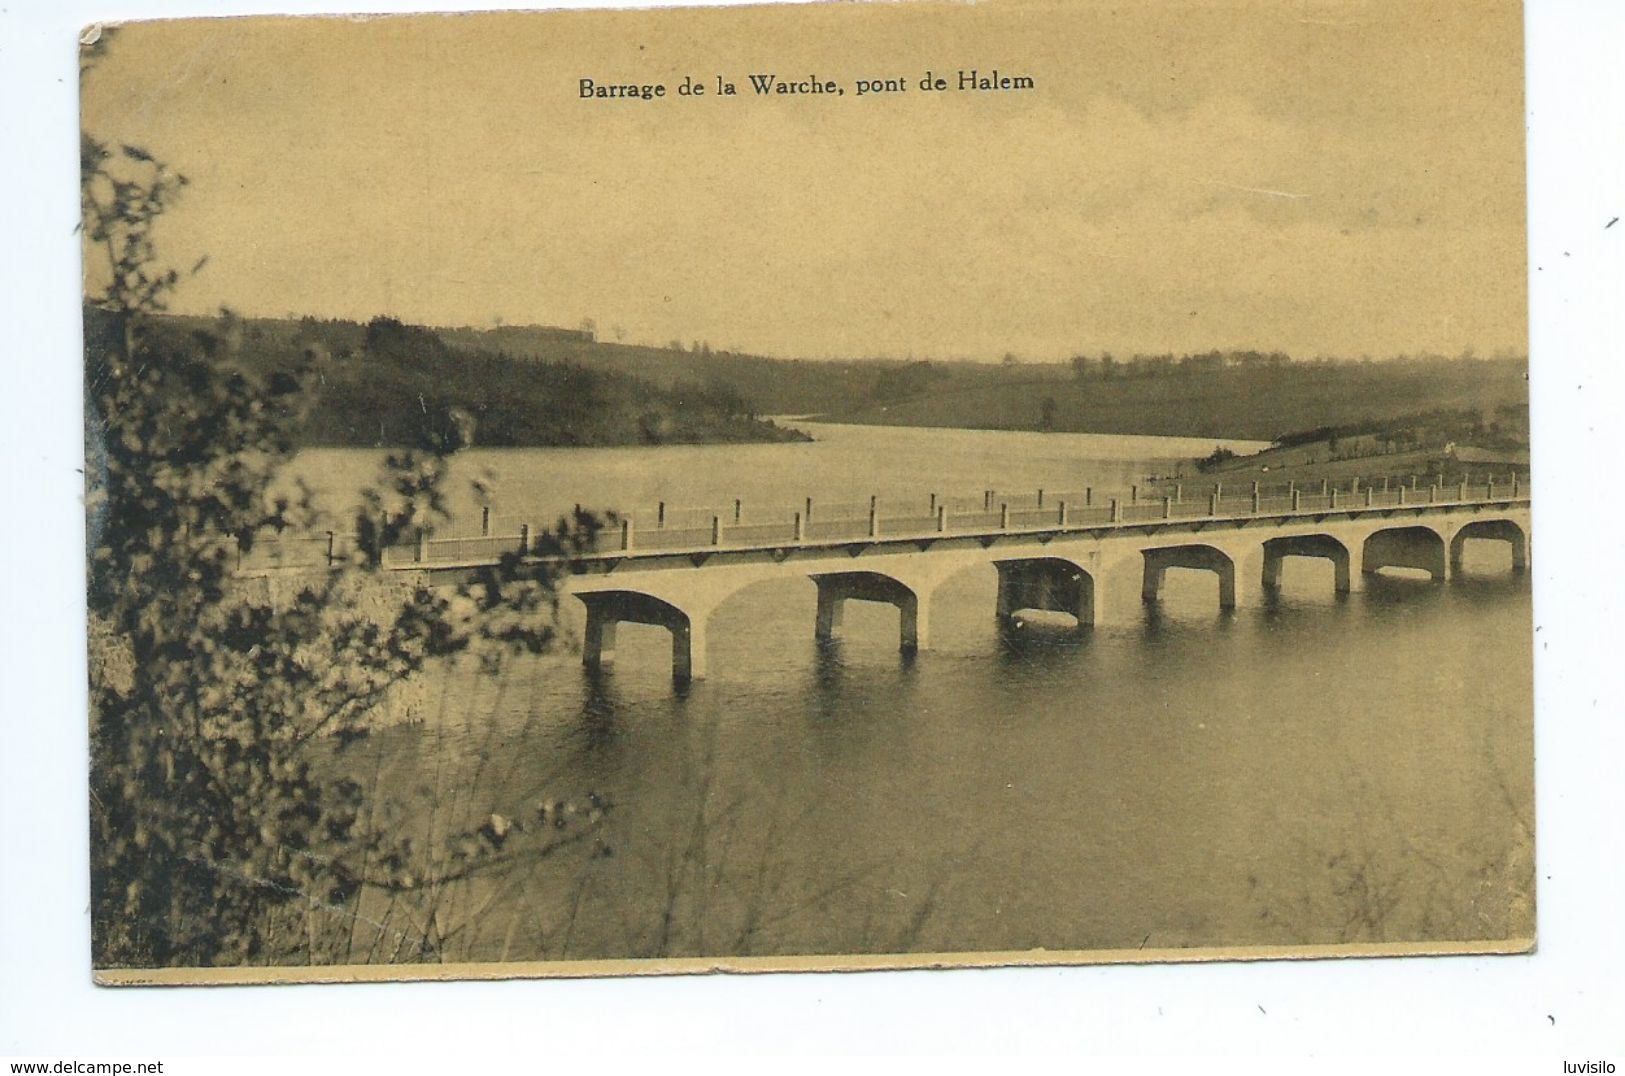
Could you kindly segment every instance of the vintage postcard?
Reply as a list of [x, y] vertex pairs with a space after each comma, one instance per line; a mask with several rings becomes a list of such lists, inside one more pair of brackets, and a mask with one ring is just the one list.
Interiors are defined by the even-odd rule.
[[1534, 936], [1531, 554], [1521, 6], [1499, 0], [1165, 0], [1144, 4], [995, 0], [330, 18], [221, 18], [90, 26], [81, 37], [93, 958], [101, 983], [404, 979], [1528, 951]]

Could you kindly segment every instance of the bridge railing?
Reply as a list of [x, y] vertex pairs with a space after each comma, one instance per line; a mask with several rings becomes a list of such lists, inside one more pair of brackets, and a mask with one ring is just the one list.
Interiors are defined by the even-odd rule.
[[[584, 551], [605, 555], [731, 547], [756, 547], [940, 534], [979, 534], [1150, 523], [1165, 520], [1226, 519], [1365, 509], [1530, 499], [1530, 485], [1526, 476], [1477, 474], [1446, 483], [1436, 476], [1394, 476], [1300, 485], [1294, 482], [1232, 484], [1163, 483], [1113, 492], [1032, 490], [1015, 495], [987, 489], [978, 494], [890, 500], [812, 503], [789, 508], [749, 508], [737, 501], [723, 509], [660, 506], [652, 513], [639, 511], [613, 516]], [[487, 507], [473, 520], [463, 519], [407, 536], [371, 556], [387, 564], [477, 564], [535, 550], [539, 530], [519, 516], [495, 514]], [[248, 546], [220, 539], [237, 547], [238, 566], [244, 570], [313, 569], [368, 555], [355, 534], [330, 531], [316, 534], [265, 535]]]

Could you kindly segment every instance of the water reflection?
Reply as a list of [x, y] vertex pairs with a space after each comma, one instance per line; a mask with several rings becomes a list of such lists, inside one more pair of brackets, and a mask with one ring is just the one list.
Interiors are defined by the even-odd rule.
[[1074, 618], [1062, 614], [1055, 618], [1018, 616], [998, 620], [995, 625], [998, 643], [997, 652], [1002, 673], [1031, 673], [1075, 661], [1079, 650], [1088, 645], [1093, 633], [1092, 628], [1079, 626]]
[[845, 666], [842, 656], [842, 645], [839, 639], [815, 639], [814, 646], [810, 696], [815, 703], [817, 716], [826, 720], [837, 717], [843, 704], [842, 688]]
[[618, 723], [619, 708], [613, 673], [609, 668], [583, 670], [584, 695], [577, 725], [581, 746], [590, 751], [606, 748], [618, 739], [621, 734]]

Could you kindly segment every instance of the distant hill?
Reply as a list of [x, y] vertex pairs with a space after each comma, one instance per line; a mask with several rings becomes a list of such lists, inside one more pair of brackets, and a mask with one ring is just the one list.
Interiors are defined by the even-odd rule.
[[813, 415], [830, 421], [889, 425], [1167, 435], [1266, 440], [1317, 427], [1371, 426], [1424, 413], [1448, 411], [1493, 413], [1507, 407], [1527, 409], [1527, 362], [1522, 359], [1471, 360], [1437, 357], [1367, 361], [1294, 361], [1279, 353], [1213, 351], [1191, 356], [1079, 357], [1069, 364], [987, 363], [940, 361], [778, 359], [696, 346], [659, 348], [595, 341], [588, 335], [543, 326], [437, 329], [452, 346], [470, 350], [495, 348], [635, 376], [653, 383], [727, 386], [759, 414]]
[[[368, 322], [307, 319], [245, 319], [232, 328], [242, 361], [264, 370], [289, 365], [310, 354], [325, 386], [303, 435], [307, 444], [363, 446], [408, 444], [429, 416], [460, 406], [476, 417], [478, 443], [491, 446], [606, 445], [783, 440], [804, 436], [763, 420], [765, 415], [802, 415], [859, 424], [1162, 435], [1274, 441], [1297, 431], [1375, 429], [1399, 419], [1430, 413], [1493, 414], [1527, 410], [1527, 364], [1523, 359], [1400, 359], [1384, 361], [1290, 361], [1286, 355], [1216, 351], [1198, 355], [1077, 358], [1070, 364], [985, 363], [867, 359], [809, 360], [773, 358], [694, 345], [662, 348], [597, 340], [591, 331], [546, 326], [420, 327], [381, 317]], [[220, 329], [216, 318], [168, 317], [165, 330], [182, 335]]]
[[546, 362], [567, 362], [587, 368], [633, 376], [665, 388], [683, 384], [726, 385], [760, 414], [803, 414], [858, 407], [872, 401], [875, 382], [885, 370], [902, 368], [907, 364], [893, 360], [805, 360], [767, 357], [729, 350], [712, 350], [708, 345], [654, 347], [595, 340], [590, 334], [543, 326], [500, 326], [489, 328], [438, 328], [434, 331], [451, 346], [464, 351], [496, 351]]
[[1109, 371], [1096, 367], [934, 364], [890, 399], [877, 398], [859, 405], [834, 408], [823, 416], [834, 421], [894, 425], [1138, 434], [1274, 440], [1293, 431], [1346, 426], [1374, 427], [1385, 421], [1433, 411], [1478, 411], [1488, 415], [1507, 407], [1527, 409], [1527, 364], [1522, 360], [1463, 360], [1431, 359], [1376, 362], [1169, 362], [1146, 369]]
[[[308, 359], [319, 373], [319, 397], [297, 436], [306, 445], [357, 447], [398, 446], [417, 443], [425, 430], [446, 421], [453, 407], [474, 416], [476, 443], [486, 447], [579, 446], [803, 440], [805, 435], [758, 418], [750, 404], [720, 380], [705, 382], [678, 376], [649, 381], [608, 363], [576, 362], [574, 352], [549, 356], [518, 355], [474, 345], [453, 347], [439, 331], [379, 317], [366, 324], [341, 320], [255, 318], [226, 323], [218, 319], [174, 316], [159, 319], [160, 330], [184, 346], [199, 333], [228, 334], [238, 361], [261, 373], [290, 368]], [[574, 340], [591, 352], [591, 340]], [[573, 343], [568, 333], [558, 342]]]

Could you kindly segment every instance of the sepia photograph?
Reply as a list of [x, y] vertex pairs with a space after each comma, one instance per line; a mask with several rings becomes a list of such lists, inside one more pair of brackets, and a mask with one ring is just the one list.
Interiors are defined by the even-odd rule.
[[1508, 0], [1168, 0], [912, 2], [325, 17], [262, 16], [94, 23], [80, 34], [90, 953], [99, 984], [299, 982], [1529, 953], [1536, 937], [1534, 612], [1523, 7]]

